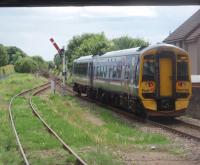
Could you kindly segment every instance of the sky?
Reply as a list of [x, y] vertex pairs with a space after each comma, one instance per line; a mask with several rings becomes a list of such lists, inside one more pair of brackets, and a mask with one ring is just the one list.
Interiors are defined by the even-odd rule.
[[40, 55], [46, 60], [52, 60], [56, 52], [56, 51], [49, 40], [52, 36], [60, 47], [66, 46], [69, 40], [75, 35], [80, 35], [84, 33], [99, 33], [104, 32], [106, 36], [110, 39], [126, 35], [133, 37], [137, 37], [142, 38], [153, 44], [158, 42], [162, 42], [166, 37], [191, 16], [200, 8], [200, 6], [155, 6], [146, 6], [112, 7], [107, 7], [103, 6], [101, 7], [54, 7], [20, 8], [0, 8], [0, 43], [6, 46], [17, 46], [29, 55]]

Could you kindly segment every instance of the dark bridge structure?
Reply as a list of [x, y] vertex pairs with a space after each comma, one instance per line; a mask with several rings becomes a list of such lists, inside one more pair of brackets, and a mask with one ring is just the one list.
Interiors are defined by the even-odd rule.
[[60, 6], [145, 6], [161, 6], [188, 5], [200, 5], [200, 0], [0, 0], [0, 7], [41, 7]]

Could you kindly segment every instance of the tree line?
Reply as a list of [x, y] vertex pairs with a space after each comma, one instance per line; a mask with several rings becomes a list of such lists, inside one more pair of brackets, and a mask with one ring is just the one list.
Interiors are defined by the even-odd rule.
[[[65, 54], [68, 63], [67, 63], [69, 71], [71, 71], [72, 70], [73, 60], [82, 56], [91, 55], [100, 55], [110, 51], [125, 49], [143, 46], [148, 46], [150, 42], [145, 41], [144, 39], [138, 38], [133, 38], [128, 36], [124, 36], [117, 38], [112, 39], [110, 40], [106, 37], [104, 33], [96, 33], [98, 34], [90, 33], [84, 33], [86, 34], [78, 35], [74, 36], [68, 43], [66, 47]], [[62, 61], [59, 55], [57, 53], [54, 57], [54, 65], [55, 63], [57, 69], [61, 71], [62, 67], [61, 66]]]
[[52, 64], [52, 62], [47, 62], [40, 56], [33, 56], [31, 57], [29, 56], [19, 48], [18, 48], [14, 46], [5, 46], [1, 44], [0, 45], [0, 67], [5, 66], [10, 64], [14, 65], [14, 68], [16, 72], [27, 73], [32, 73], [36, 72], [47, 71], [49, 66], [53, 65]]
[[[136, 47], [149, 45], [149, 43], [143, 39], [139, 38], [134, 38], [127, 36], [123, 36], [118, 38], [110, 39], [107, 38], [104, 33], [83, 33], [85, 34], [73, 36], [68, 42], [66, 47], [65, 54], [68, 63], [67, 63], [69, 71], [71, 71], [72, 70], [73, 60], [82, 56], [91, 55], [100, 55], [110, 51], [118, 50]], [[54, 57], [53, 62], [47, 62], [40, 56], [34, 56], [30, 57], [24, 52], [20, 49], [14, 46], [5, 46], [1, 44], [0, 45], [0, 67], [3, 66], [10, 64], [14, 65], [15, 70], [16, 72], [29, 73], [47, 71], [50, 69], [54, 69], [57, 71], [61, 71], [62, 69], [62, 62], [61, 58], [57, 53]]]

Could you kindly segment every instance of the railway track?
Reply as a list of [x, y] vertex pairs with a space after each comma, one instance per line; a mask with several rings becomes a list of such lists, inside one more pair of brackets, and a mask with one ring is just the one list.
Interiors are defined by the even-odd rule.
[[9, 104], [9, 115], [12, 127], [17, 141], [17, 143], [25, 164], [28, 165], [30, 164], [27, 158], [26, 152], [25, 151], [21, 142], [18, 134], [17, 131], [15, 124], [14, 119], [12, 112], [12, 104], [15, 99], [20, 96], [22, 96], [30, 92], [34, 92], [33, 93], [29, 98], [29, 103], [30, 107], [33, 112], [43, 124], [45, 126], [49, 133], [53, 135], [60, 143], [66, 151], [73, 155], [76, 159], [75, 165], [87, 165], [87, 163], [78, 156], [64, 141], [45, 121], [40, 115], [37, 111], [35, 106], [32, 101], [32, 97], [40, 93], [41, 93], [50, 87], [50, 83], [49, 82], [39, 86], [35, 87], [31, 89], [26, 90], [19, 93], [12, 97]]
[[[74, 93], [71, 87], [67, 86], [66, 89], [70, 94], [77, 96], [82, 99], [96, 104], [100, 106], [108, 109], [111, 110], [132, 120], [133, 119], [140, 122], [145, 122], [150, 124], [168, 131], [178, 135], [185, 138], [192, 139], [196, 141], [200, 142], [200, 126], [195, 125], [191, 123], [185, 122], [181, 120], [176, 119], [175, 118], [173, 122], [178, 122], [181, 127], [185, 127], [184, 126], [188, 129], [179, 129], [178, 126], [174, 127], [171, 126], [171, 124], [162, 123], [158, 121], [154, 121], [149, 119], [145, 119], [134, 114], [126, 111], [123, 111], [119, 108], [114, 107], [109, 105], [103, 104], [103, 103], [96, 100], [91, 99], [87, 97], [78, 95]], [[195, 131], [195, 133], [194, 134], [191, 132]], [[190, 131], [188, 130], [189, 128], [190, 130]]]
[[[170, 132], [174, 133], [180, 136], [184, 137], [188, 139], [192, 139], [198, 142], [200, 142], [200, 127], [196, 125], [189, 123], [188, 123], [181, 121], [176, 120], [178, 119], [173, 119], [175, 120], [171, 122], [173, 123], [171, 124], [168, 123], [168, 124], [157, 121], [149, 120], [146, 121], [151, 124], [166, 130]], [[179, 121], [177, 122], [179, 122], [179, 124], [175, 122]]]

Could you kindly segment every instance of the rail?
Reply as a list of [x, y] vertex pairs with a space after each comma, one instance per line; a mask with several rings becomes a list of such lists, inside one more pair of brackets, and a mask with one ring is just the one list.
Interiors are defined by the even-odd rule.
[[75, 156], [76, 160], [76, 164], [79, 165], [87, 165], [87, 163], [78, 156], [64, 141], [54, 130], [50, 127], [37, 111], [35, 106], [34, 105], [32, 101], [32, 96], [34, 96], [40, 93], [48, 88], [48, 87], [44, 88], [43, 88], [33, 93], [34, 94], [30, 97], [29, 102], [31, 108], [34, 114], [40, 119], [43, 124], [47, 129], [49, 133], [50, 133], [62, 144], [64, 149], [68, 151], [68, 152], [74, 156]]
[[12, 127], [16, 138], [17, 142], [18, 145], [22, 156], [24, 160], [24, 163], [27, 165], [29, 165], [29, 163], [23, 147], [21, 143], [20, 139], [17, 132], [15, 124], [12, 113], [12, 104], [14, 100], [17, 97], [24, 94], [29, 92], [37, 88], [42, 87], [48, 84], [49, 82], [42, 85], [35, 87], [31, 89], [26, 90], [19, 93], [12, 97], [9, 103], [9, 109], [8, 107], [9, 111], [9, 115]]

